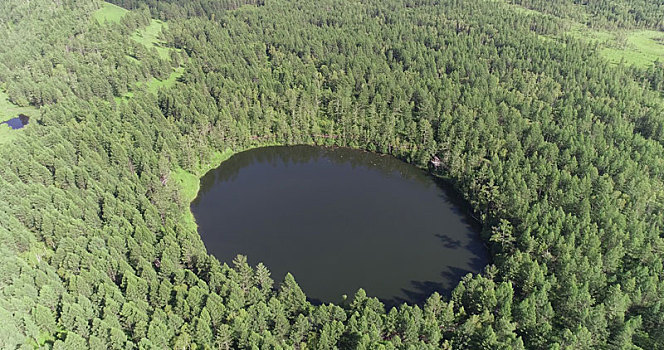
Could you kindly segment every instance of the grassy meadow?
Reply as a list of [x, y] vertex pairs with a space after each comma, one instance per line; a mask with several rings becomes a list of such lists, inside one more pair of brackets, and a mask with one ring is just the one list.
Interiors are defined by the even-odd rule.
[[[34, 118], [38, 117], [39, 110], [33, 106], [23, 107], [18, 106], [10, 102], [7, 93], [1, 90], [0, 91], [0, 123], [16, 117], [20, 114], [24, 114]], [[16, 138], [22, 130], [14, 130], [6, 124], [2, 124], [0, 127], [0, 144], [3, 144]]]
[[[209, 171], [219, 166], [224, 161], [230, 158], [235, 153], [232, 149], [228, 149], [223, 152], [216, 152], [213, 156], [212, 160], [207, 164], [200, 164], [197, 170], [193, 173], [187, 171], [181, 168], [177, 169], [171, 173], [171, 180], [176, 182], [180, 188], [180, 192], [184, 201], [188, 203], [192, 202], [196, 197], [200, 188], [200, 178]], [[187, 210], [184, 216], [185, 224], [195, 230], [198, 229], [193, 214], [191, 210]]]
[[128, 10], [113, 4], [104, 1], [102, 7], [98, 10], [94, 12], [93, 16], [99, 23], [114, 22], [119, 22], [124, 15], [128, 12]]
[[[591, 28], [580, 22], [575, 21], [568, 18], [564, 19], [558, 18], [565, 23], [565, 27], [570, 28], [559, 35], [570, 35], [582, 41], [597, 43], [599, 47], [598, 51], [600, 55], [613, 64], [624, 64], [630, 66], [632, 65], [637, 67], [646, 68], [658, 60], [664, 62], [664, 32], [652, 30], [630, 30], [620, 29], [612, 30], [597, 28]], [[512, 10], [521, 13], [532, 15], [538, 14], [551, 17], [551, 15], [542, 13], [513, 4], [507, 4]], [[548, 39], [555, 39], [553, 36]]]

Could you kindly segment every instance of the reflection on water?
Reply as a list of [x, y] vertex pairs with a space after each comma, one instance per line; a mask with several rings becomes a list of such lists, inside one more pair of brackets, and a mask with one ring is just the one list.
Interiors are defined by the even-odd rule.
[[352, 296], [359, 287], [390, 304], [406, 301], [413, 303], [421, 302], [435, 290], [447, 294], [467, 272], [479, 272], [487, 263], [487, 253], [478, 235], [478, 227], [474, 227], [460, 209], [464, 204], [422, 170], [388, 156], [347, 149], [304, 146], [260, 148], [236, 154], [201, 179], [201, 189], [191, 208], [196, 218], [201, 236], [209, 252], [223, 262], [230, 262], [238, 254], [246, 254], [252, 264], [263, 262], [271, 269], [273, 278], [279, 282], [287, 272], [291, 272], [307, 295], [315, 301], [338, 302], [343, 294]]

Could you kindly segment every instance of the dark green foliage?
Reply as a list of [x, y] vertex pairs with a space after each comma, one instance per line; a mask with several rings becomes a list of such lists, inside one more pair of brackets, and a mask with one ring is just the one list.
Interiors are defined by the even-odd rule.
[[62, 101], [65, 97], [75, 96], [85, 100], [100, 98], [110, 101], [132, 89], [136, 82], [145, 81], [151, 77], [166, 78], [170, 71], [170, 64], [160, 59], [156, 53], [148, 51], [144, 46], [130, 39], [127, 34], [139, 26], [144, 25], [149, 18], [145, 13], [136, 13], [125, 17], [122, 23], [115, 25], [100, 25], [88, 18], [98, 3], [92, 2], [66, 1], [62, 7], [53, 2], [46, 4], [10, 0], [0, 4], [3, 21], [12, 25], [0, 28], [0, 35], [5, 39], [0, 47], [0, 80], [13, 103], [22, 106], [30, 104], [39, 106]]
[[664, 5], [661, 1], [641, 0], [623, 0], [619, 1], [601, 0], [509, 0], [509, 2], [523, 6], [527, 8], [564, 18], [570, 18], [593, 27], [616, 28], [652, 28], [660, 30], [664, 29]]
[[[661, 349], [664, 342], [663, 198], [664, 148], [661, 65], [643, 72], [606, 64], [591, 47], [568, 38], [560, 42], [542, 40], [537, 34], [559, 34], [562, 24], [553, 18], [524, 14], [498, 2], [439, 1], [267, 1], [261, 6], [240, 6], [244, 2], [118, 2], [136, 10], [123, 17], [122, 23], [101, 25], [87, 20], [98, 2], [62, 1], [60, 8], [47, 0], [7, 1], [0, 4], [1, 31], [11, 44], [0, 50], [0, 78], [15, 103], [42, 106], [36, 122], [0, 153], [0, 347], [103, 348], [275, 348], [380, 348], [555, 349], [634, 348]], [[494, 260], [481, 275], [467, 275], [449, 296], [432, 295], [424, 305], [404, 305], [389, 310], [362, 290], [341, 305], [311, 305], [291, 274], [275, 285], [266, 266], [250, 266], [241, 255], [228, 266], [208, 255], [196, 231], [183, 218], [188, 206], [170, 175], [178, 167], [194, 172], [217, 152], [270, 143], [350, 146], [394, 155], [423, 167], [436, 155], [442, 167], [429, 170], [450, 180], [472, 205]], [[170, 65], [128, 38], [132, 31], [150, 22], [144, 4], [155, 14], [169, 20], [165, 41], [174, 48], [186, 71], [174, 87], [151, 94], [133, 83], [170, 74]], [[597, 18], [610, 21], [607, 6], [597, 4]], [[656, 26], [649, 19], [633, 20], [628, 25]], [[116, 104], [115, 98], [133, 89], [133, 97]]]

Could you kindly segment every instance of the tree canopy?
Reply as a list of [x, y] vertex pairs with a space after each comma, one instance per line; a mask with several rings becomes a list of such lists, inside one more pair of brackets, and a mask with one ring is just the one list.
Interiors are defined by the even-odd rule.
[[[103, 6], [99, 1], [6, 0], [0, 3], [0, 85], [14, 105], [40, 107], [29, 126], [0, 150], [0, 348], [219, 349], [346, 349], [456, 348], [463, 349], [661, 349], [664, 345], [664, 107], [661, 63], [645, 69], [613, 65], [598, 55], [597, 46], [565, 35], [564, 18], [583, 15], [575, 10], [582, 5], [592, 21], [612, 27], [661, 28], [662, 7], [651, 1], [552, 2], [524, 1], [513, 2], [554, 16], [520, 10], [501, 1], [367, 0], [164, 1], [120, 0], [112, 2], [130, 10], [118, 21], [97, 22], [93, 14]], [[312, 305], [291, 274], [274, 282], [266, 265], [250, 266], [243, 255], [225, 264], [208, 255], [194, 225], [187, 218], [189, 202], [173, 176], [178, 170], [198, 174], [228, 148], [236, 151], [265, 144], [314, 144], [352, 147], [388, 154], [423, 167], [436, 155], [442, 167], [429, 170], [448, 179], [471, 206], [483, 225], [482, 236], [492, 252], [492, 263], [481, 274], [465, 276], [450, 295], [432, 294], [423, 305], [403, 305], [390, 309], [361, 290], [342, 304]], [[158, 18], [166, 23], [153, 46], [146, 45], [131, 37]]]

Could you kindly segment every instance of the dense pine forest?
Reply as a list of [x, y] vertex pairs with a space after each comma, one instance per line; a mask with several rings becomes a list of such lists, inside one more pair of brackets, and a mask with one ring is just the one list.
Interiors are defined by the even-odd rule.
[[[0, 132], [0, 348], [117, 349], [664, 349], [664, 66], [658, 60], [629, 62], [631, 46], [620, 47], [623, 59], [612, 63], [605, 45], [575, 34], [573, 29], [615, 31], [616, 36], [663, 30], [664, 6], [661, 1], [483, 0], [257, 0], [114, 0], [110, 3], [76, 0], [4, 0], [0, 2], [0, 105], [29, 111], [31, 120], [24, 129]], [[395, 156], [446, 178], [469, 204], [482, 224], [482, 237], [491, 251], [491, 264], [480, 274], [465, 276], [450, 295], [432, 294], [423, 304], [389, 307], [361, 290], [340, 305], [310, 303], [292, 275], [272, 277], [264, 264], [250, 266], [243, 255], [225, 264], [207, 253], [188, 209], [199, 177], [231, 153], [258, 146], [302, 144], [346, 146]], [[427, 164], [434, 155], [443, 163], [438, 169]]]

